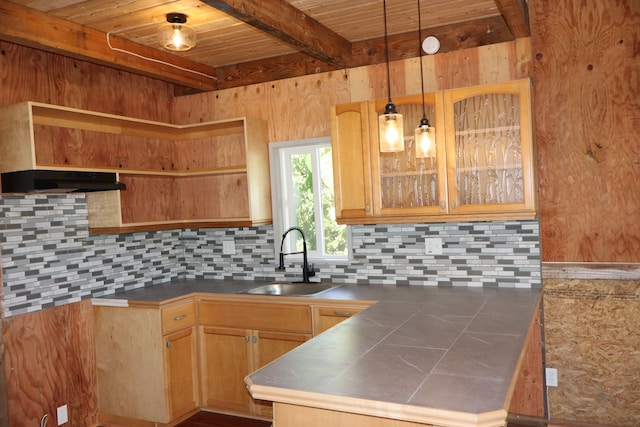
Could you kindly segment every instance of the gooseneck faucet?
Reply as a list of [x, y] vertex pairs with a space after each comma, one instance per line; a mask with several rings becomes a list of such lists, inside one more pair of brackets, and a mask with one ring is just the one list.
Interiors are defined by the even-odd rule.
[[[302, 283], [312, 283], [309, 278], [316, 275], [313, 266], [309, 267], [308, 263], [306, 239], [303, 232], [301, 228], [295, 226], [288, 228], [282, 236], [281, 246], [279, 256], [279, 265], [277, 269], [278, 270], [282, 271], [286, 270], [284, 263], [284, 256], [287, 255], [298, 254], [303, 253], [303, 263], [302, 270], [303, 276]], [[303, 251], [292, 252], [286, 253], [283, 252], [283, 247], [285, 239], [289, 232], [296, 230], [301, 234], [303, 241]]]

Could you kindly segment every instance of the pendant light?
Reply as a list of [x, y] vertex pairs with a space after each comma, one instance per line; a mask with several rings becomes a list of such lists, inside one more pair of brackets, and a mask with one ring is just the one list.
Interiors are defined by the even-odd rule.
[[386, 0], [383, 0], [384, 14], [385, 44], [385, 50], [387, 70], [388, 102], [385, 107], [384, 114], [379, 116], [379, 124], [380, 152], [396, 152], [404, 150], [404, 138], [403, 119], [402, 115], [397, 112], [396, 108], [391, 99], [391, 86], [387, 26], [387, 17]]
[[166, 49], [172, 51], [185, 51], [193, 48], [196, 44], [196, 33], [194, 29], [186, 24], [187, 20], [187, 16], [182, 13], [170, 13], [166, 15], [167, 24], [161, 26], [158, 32], [161, 45]]
[[424, 90], [423, 57], [422, 52], [421, 19], [420, 0], [418, 0], [419, 45], [420, 53], [419, 57], [420, 63], [421, 85], [422, 100], [423, 116], [418, 126], [415, 131], [416, 158], [429, 158], [436, 157], [435, 142], [435, 129], [429, 125], [426, 113]]

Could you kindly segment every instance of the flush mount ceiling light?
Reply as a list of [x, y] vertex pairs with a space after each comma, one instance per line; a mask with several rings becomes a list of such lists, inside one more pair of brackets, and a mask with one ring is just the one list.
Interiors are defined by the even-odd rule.
[[391, 99], [391, 86], [388, 43], [387, 20], [386, 0], [383, 1], [384, 13], [385, 50], [387, 70], [388, 102], [385, 108], [384, 114], [379, 116], [379, 124], [380, 152], [396, 152], [404, 150], [404, 140], [403, 119], [402, 115], [397, 112], [396, 108]]
[[187, 20], [187, 15], [180, 13], [170, 13], [166, 15], [167, 24], [161, 26], [158, 32], [161, 45], [167, 50], [176, 51], [185, 51], [193, 48], [196, 44], [196, 33], [194, 29], [186, 24]]
[[419, 38], [420, 52], [419, 58], [420, 62], [421, 85], [423, 117], [415, 131], [416, 158], [428, 158], [436, 156], [435, 145], [435, 132], [434, 128], [430, 126], [426, 114], [424, 90], [423, 59], [422, 50], [421, 21], [420, 0], [418, 0], [418, 19], [419, 29], [418, 34]]

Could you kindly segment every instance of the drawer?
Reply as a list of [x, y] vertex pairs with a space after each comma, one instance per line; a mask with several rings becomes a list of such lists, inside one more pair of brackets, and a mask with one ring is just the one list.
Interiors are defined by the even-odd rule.
[[201, 300], [198, 307], [199, 315], [199, 323], [204, 326], [215, 326], [222, 327], [308, 333], [312, 331], [310, 306], [303, 304], [254, 303]]
[[164, 335], [189, 327], [194, 326], [196, 322], [195, 315], [195, 303], [192, 299], [191, 300], [161, 309], [162, 329], [163, 336]]

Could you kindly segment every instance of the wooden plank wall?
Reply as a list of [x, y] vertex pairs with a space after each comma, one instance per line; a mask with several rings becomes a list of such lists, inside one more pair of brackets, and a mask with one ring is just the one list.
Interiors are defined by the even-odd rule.
[[640, 146], [640, 46], [640, 3], [636, 0], [564, 0], [558, 1], [530, 0], [532, 22], [533, 70], [535, 85], [536, 132], [539, 157], [540, 209], [543, 261], [564, 262], [636, 263], [640, 262]]
[[[213, 92], [180, 97], [175, 100], [174, 121], [183, 124], [209, 120], [215, 120], [246, 116], [267, 119], [269, 141], [286, 141], [325, 136], [330, 135], [329, 106], [337, 104], [382, 98], [387, 96], [386, 65], [378, 65], [352, 69], [345, 71], [337, 71]], [[529, 37], [516, 41], [423, 57], [425, 92], [449, 88], [506, 81], [529, 77], [531, 72], [531, 50]], [[416, 59], [391, 62], [392, 71], [391, 88], [392, 96], [420, 93], [420, 61]]]
[[[0, 368], [6, 375], [6, 382], [0, 374], [0, 426], [37, 426], [45, 412], [49, 414], [49, 425], [55, 425], [55, 406], [67, 403], [69, 411], [69, 424], [76, 426], [91, 426], [97, 423], [97, 406], [95, 392], [95, 358], [93, 352], [92, 307], [83, 302], [4, 320], [0, 328]], [[173, 102], [173, 85], [158, 81], [4, 42], [0, 42], [0, 106], [26, 101], [36, 101], [160, 121], [169, 121]], [[3, 410], [8, 398], [8, 411]]]

